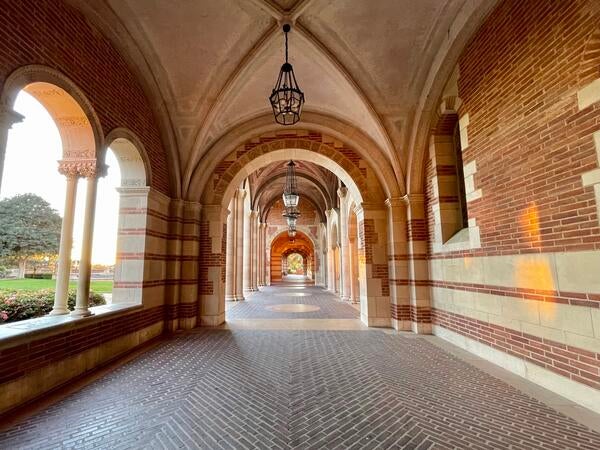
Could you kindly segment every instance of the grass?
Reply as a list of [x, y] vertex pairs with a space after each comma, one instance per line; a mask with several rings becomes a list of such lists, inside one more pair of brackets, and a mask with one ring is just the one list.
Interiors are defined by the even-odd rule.
[[[10, 280], [0, 280], [0, 290], [7, 290], [30, 291], [45, 289], [55, 289], [55, 280], [20, 279], [12, 279]], [[103, 294], [106, 293], [111, 293], [113, 288], [113, 280], [91, 280], [91, 290], [97, 293]], [[70, 289], [76, 289], [77, 285], [77, 281], [71, 281], [69, 285]]]

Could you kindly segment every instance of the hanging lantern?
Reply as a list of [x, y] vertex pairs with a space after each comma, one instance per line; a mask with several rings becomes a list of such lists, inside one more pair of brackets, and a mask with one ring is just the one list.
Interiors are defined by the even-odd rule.
[[282, 196], [285, 208], [297, 208], [299, 201], [299, 195], [297, 189], [297, 185], [295, 171], [295, 166], [294, 162], [290, 160], [289, 164], [287, 165], [286, 184], [284, 190], [283, 196]]
[[292, 66], [288, 61], [288, 33], [291, 28], [289, 24], [286, 24], [282, 27], [285, 34], [285, 62], [281, 67], [277, 81], [269, 99], [276, 122], [283, 125], [293, 125], [299, 121], [304, 101], [304, 94], [300, 89], [296, 80]]

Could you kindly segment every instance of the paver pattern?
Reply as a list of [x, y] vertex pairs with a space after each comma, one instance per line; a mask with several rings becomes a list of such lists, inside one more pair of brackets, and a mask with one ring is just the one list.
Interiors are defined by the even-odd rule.
[[357, 449], [361, 448], [398, 449], [460, 448], [493, 449], [600, 449], [600, 435], [443, 350], [422, 337], [390, 334], [380, 330], [358, 331], [199, 330], [177, 335], [92, 384], [0, 435], [0, 449], [100, 448], [105, 449], [203, 448], [208, 449]]
[[[228, 320], [243, 319], [359, 319], [359, 313], [357, 309], [346, 302], [341, 302], [337, 296], [319, 287], [288, 284], [261, 288], [261, 292], [249, 294], [245, 301], [231, 303], [227, 309], [226, 316]], [[268, 307], [281, 304], [302, 304], [318, 306], [319, 311], [301, 312], [284, 312], [270, 310]]]
[[323, 332], [213, 331], [208, 330], [177, 337], [6, 433], [0, 436], [0, 448], [433, 448], [600, 448], [600, 436], [488, 375], [456, 359], [422, 339], [386, 335], [380, 332]]

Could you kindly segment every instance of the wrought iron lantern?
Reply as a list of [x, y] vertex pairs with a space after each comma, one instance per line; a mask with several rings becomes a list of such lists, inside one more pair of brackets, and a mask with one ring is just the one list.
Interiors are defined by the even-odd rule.
[[294, 162], [290, 160], [287, 166], [286, 183], [284, 190], [283, 196], [282, 196], [285, 208], [297, 208], [299, 201], [299, 195], [297, 189], [297, 185], [295, 171], [295, 166]]
[[289, 24], [284, 24], [283, 29], [285, 36], [285, 62], [281, 67], [278, 79], [269, 98], [273, 111], [276, 122], [283, 125], [292, 125], [298, 122], [300, 119], [302, 108], [305, 100], [304, 94], [300, 89], [296, 80], [292, 65], [288, 62], [288, 33], [291, 28]]

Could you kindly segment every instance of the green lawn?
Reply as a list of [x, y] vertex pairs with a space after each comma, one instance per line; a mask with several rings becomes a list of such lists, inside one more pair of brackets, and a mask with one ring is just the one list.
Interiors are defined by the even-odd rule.
[[[16, 280], [0, 280], [0, 290], [24, 290], [28, 291], [44, 289], [55, 289], [55, 280], [20, 279]], [[113, 280], [100, 280], [102, 281], [92, 280], [91, 283], [91, 290], [97, 293], [111, 293], [113, 288]], [[73, 281], [69, 285], [71, 289], [76, 289], [77, 283]]]

